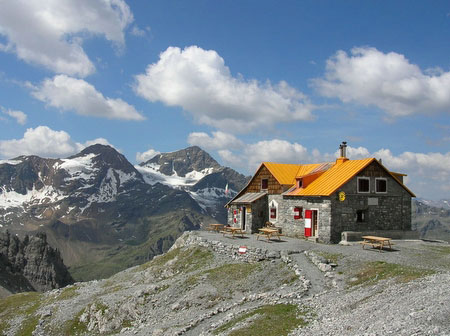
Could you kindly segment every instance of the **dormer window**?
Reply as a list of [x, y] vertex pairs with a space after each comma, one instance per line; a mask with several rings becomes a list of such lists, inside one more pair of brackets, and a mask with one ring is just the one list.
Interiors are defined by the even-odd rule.
[[268, 179], [262, 179], [261, 182], [261, 190], [267, 190], [268, 188]]
[[387, 179], [385, 178], [377, 178], [375, 179], [376, 193], [386, 193], [387, 191]]
[[299, 179], [297, 179], [297, 188], [302, 188], [303, 186], [303, 179], [301, 178]]
[[357, 192], [360, 193], [369, 193], [370, 191], [370, 179], [367, 177], [358, 177], [357, 180]]

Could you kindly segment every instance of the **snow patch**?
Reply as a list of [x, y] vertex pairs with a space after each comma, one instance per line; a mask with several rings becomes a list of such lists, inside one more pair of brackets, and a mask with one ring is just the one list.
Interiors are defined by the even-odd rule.
[[159, 183], [169, 186], [173, 188], [178, 188], [192, 186], [196, 184], [200, 180], [213, 172], [213, 168], [206, 168], [201, 171], [193, 171], [188, 173], [183, 177], [178, 175], [174, 169], [173, 174], [170, 176], [164, 174], [159, 171], [160, 165], [151, 163], [144, 166], [140, 166], [136, 165], [135, 168], [143, 175], [145, 183], [152, 185]]
[[7, 190], [5, 186], [1, 186], [0, 189], [0, 208], [18, 207], [22, 208], [27, 205], [47, 204], [58, 201], [67, 197], [68, 196], [61, 193], [61, 192], [51, 186], [45, 186], [37, 191], [34, 185], [32, 190], [27, 190], [27, 193], [24, 195], [12, 190], [11, 191]]
[[93, 159], [98, 155], [91, 153], [90, 154], [80, 157], [69, 159], [62, 159], [63, 163], [56, 163], [54, 167], [56, 171], [59, 169], [63, 169], [71, 176], [66, 178], [65, 177], [65, 181], [70, 181], [74, 180], [79, 179], [89, 180], [94, 172], [96, 172], [98, 169], [94, 167], [94, 163]]
[[22, 161], [20, 160], [0, 160], [0, 165], [3, 164], [16, 165], [22, 163]]
[[225, 189], [214, 187], [212, 188], [206, 188], [195, 191], [187, 191], [190, 195], [199, 205], [203, 210], [207, 210], [207, 208], [213, 208], [220, 204], [223, 204], [223, 198], [230, 198], [234, 197], [238, 193], [235, 191], [230, 189], [227, 195], [225, 192]]

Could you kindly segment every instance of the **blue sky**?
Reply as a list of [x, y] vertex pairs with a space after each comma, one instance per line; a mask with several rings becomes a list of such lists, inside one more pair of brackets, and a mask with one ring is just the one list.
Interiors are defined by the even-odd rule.
[[434, 199], [450, 198], [450, 3], [445, 1], [231, 1], [18, 0], [0, 2], [0, 160], [24, 154], [34, 154], [46, 157], [66, 157], [95, 142], [111, 144], [135, 163], [149, 158], [157, 152], [174, 151], [192, 145], [200, 145], [221, 163], [251, 175], [261, 161], [308, 163], [334, 160], [339, 143], [348, 140], [350, 158], [380, 157], [388, 169], [408, 173], [407, 184], [419, 197]]

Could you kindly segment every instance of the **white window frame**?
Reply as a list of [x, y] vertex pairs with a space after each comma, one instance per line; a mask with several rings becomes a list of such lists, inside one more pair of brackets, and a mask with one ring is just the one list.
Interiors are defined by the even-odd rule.
[[[278, 202], [274, 200], [271, 200], [269, 203], [269, 221], [272, 223], [274, 223], [278, 221], [279, 215], [279, 211]], [[276, 210], [276, 216], [275, 218], [271, 218], [270, 213], [271, 208], [275, 208]]]
[[[357, 193], [361, 193], [366, 194], [370, 193], [370, 178], [368, 177], [357, 177]], [[368, 191], [360, 191], [359, 188], [359, 181], [361, 180], [368, 180], [369, 182], [369, 186]]]
[[[387, 184], [388, 184], [387, 181], [388, 182], [387, 178], [375, 178], [375, 192], [377, 193], [386, 194], [388, 189]], [[386, 187], [386, 191], [378, 191], [377, 188], [377, 182], [378, 180], [382, 180], [386, 181]]]

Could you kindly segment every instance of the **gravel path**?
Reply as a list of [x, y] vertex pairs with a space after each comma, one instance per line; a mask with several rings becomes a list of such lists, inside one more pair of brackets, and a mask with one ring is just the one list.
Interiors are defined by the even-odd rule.
[[330, 291], [306, 300], [306, 303], [314, 309], [318, 318], [309, 327], [300, 329], [292, 333], [291, 336], [316, 335], [428, 335], [450, 335], [450, 273], [438, 274], [422, 279], [404, 284], [393, 284], [392, 280], [381, 282], [374, 286], [361, 287], [351, 291]]

